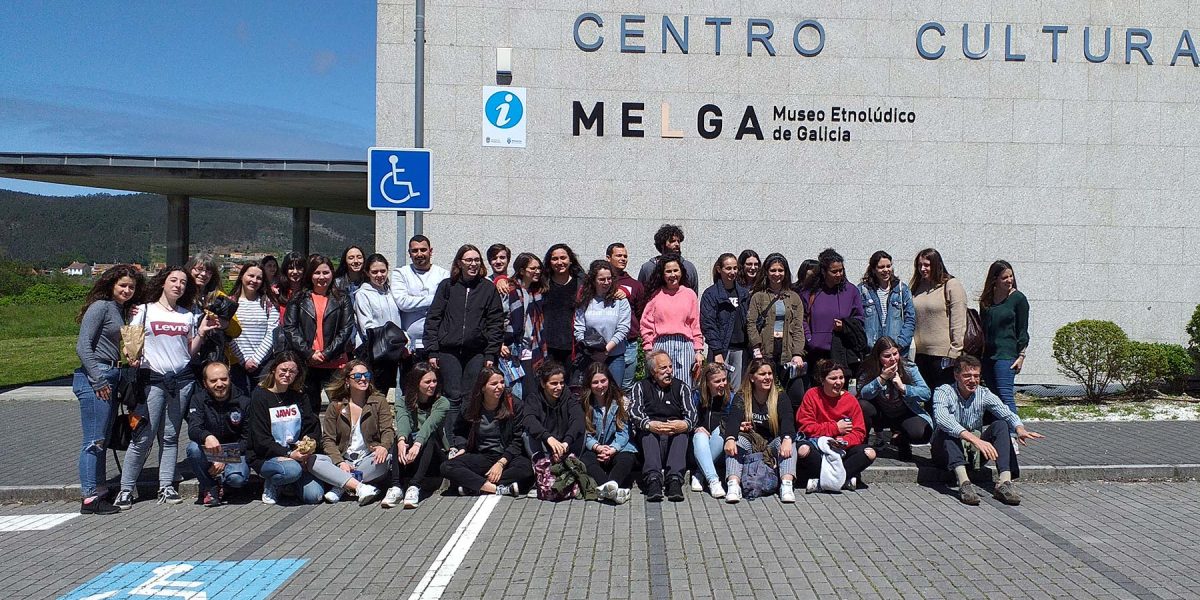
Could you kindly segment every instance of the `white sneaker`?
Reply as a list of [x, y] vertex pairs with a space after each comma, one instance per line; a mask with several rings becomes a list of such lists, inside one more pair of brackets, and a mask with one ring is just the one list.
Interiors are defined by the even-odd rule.
[[710, 479], [708, 483], [711, 496], [715, 499], [725, 498], [726, 492], [718, 478]]
[[340, 488], [336, 488], [328, 491], [324, 494], [324, 499], [327, 503], [334, 504], [339, 503], [343, 496], [343, 490]]
[[[526, 494], [526, 498], [533, 499], [538, 499], [538, 492], [536, 487], [532, 487]], [[511, 485], [513, 491], [512, 495], [515, 497], [519, 497], [520, 495], [519, 491], [515, 483]]]
[[857, 491], [857, 477], [850, 477], [845, 483], [842, 488], [843, 490], [850, 491]]
[[366, 506], [378, 498], [381, 493], [379, 489], [372, 485], [360, 483], [356, 491], [358, 502], [360, 506]]
[[277, 491], [274, 486], [268, 481], [264, 481], [263, 493], [261, 497], [261, 503], [268, 505], [275, 505], [277, 502]]
[[631, 491], [626, 488], [620, 488], [615, 491], [613, 495], [612, 500], [615, 504], [620, 505], [627, 503], [631, 497]]
[[815, 493], [819, 490], [819, 479], [809, 479], [806, 484], [806, 494], [810, 494]]
[[398, 487], [393, 486], [388, 489], [384, 498], [380, 504], [381, 508], [391, 508], [398, 505], [404, 495], [404, 490]]
[[619, 489], [619, 484], [614, 481], [609, 481], [597, 487], [598, 497], [603, 500], [615, 500], [615, 495]]
[[691, 475], [690, 486], [692, 492], [702, 492], [703, 488], [702, 483], [699, 477], [695, 475]]
[[420, 488], [416, 486], [410, 486], [406, 491], [404, 495], [404, 509], [416, 509], [419, 505], [420, 497]]
[[786, 480], [781, 483], [780, 494], [780, 501], [783, 503], [794, 503], [796, 499], [793, 486], [793, 481], [789, 480]]
[[740, 483], [734, 482], [730, 482], [727, 487], [727, 492], [725, 496], [725, 502], [731, 504], [738, 503], [742, 498], [740, 486]]

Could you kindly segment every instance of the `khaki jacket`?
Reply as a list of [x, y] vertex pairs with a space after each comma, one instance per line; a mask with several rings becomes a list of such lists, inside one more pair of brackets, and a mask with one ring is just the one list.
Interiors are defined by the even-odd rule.
[[[390, 452], [394, 452], [396, 439], [392, 406], [383, 395], [375, 394], [369, 396], [363, 408], [360, 418], [360, 426], [363, 438], [369, 449], [373, 450], [376, 446], [383, 446]], [[344, 460], [343, 455], [351, 440], [352, 432], [348, 402], [331, 402], [321, 419], [322, 441], [322, 450], [335, 465]]]
[[[769, 291], [758, 291], [751, 295], [747, 318], [747, 336], [750, 349], [759, 348], [764, 358], [774, 359], [773, 331], [775, 318], [774, 308], [771, 306], [776, 294]], [[782, 361], [796, 355], [803, 355], [805, 347], [804, 322], [804, 308], [800, 298], [793, 290], [784, 290], [782, 299], [785, 309], [782, 345]], [[761, 331], [757, 325], [760, 315], [764, 317]]]

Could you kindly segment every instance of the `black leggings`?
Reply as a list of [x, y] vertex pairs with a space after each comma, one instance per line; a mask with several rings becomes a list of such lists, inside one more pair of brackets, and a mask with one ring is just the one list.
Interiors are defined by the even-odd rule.
[[876, 405], [871, 401], [859, 399], [859, 403], [862, 410], [867, 431], [870, 432], [876, 428], [880, 429], [887, 428], [900, 435], [904, 443], [911, 444], [921, 444], [928, 443], [933, 433], [931, 425], [906, 407], [905, 414], [895, 417], [889, 417]]
[[[441, 470], [444, 477], [449, 480], [452, 486], [458, 486], [470, 491], [479, 491], [487, 481], [486, 474], [500, 458], [501, 454], [464, 453], [453, 459], [448, 459], [442, 463]], [[498, 483], [504, 485], [516, 482], [525, 484], [532, 481], [534, 477], [531, 461], [522, 455], [512, 458], [504, 468]]]
[[[873, 463], [874, 459], [868, 458], [865, 453], [867, 447], [864, 443], [846, 449], [843, 464], [846, 474], [847, 481], [851, 478], [857, 477]], [[823, 459], [821, 452], [817, 448], [812, 448], [807, 457], [798, 458], [797, 479], [803, 483], [810, 479], [816, 479], [820, 477], [820, 470]]]
[[322, 394], [324, 387], [331, 382], [337, 370], [333, 369], [312, 367], [308, 367], [306, 371], [303, 389], [314, 415], [320, 417], [323, 413], [321, 409], [322, 405]]
[[415, 461], [407, 464], [402, 464], [397, 453], [393, 452], [393, 458], [391, 466], [393, 483], [395, 487], [406, 488], [410, 486], [420, 486], [433, 467], [434, 474], [438, 472], [434, 465], [439, 465], [445, 460], [446, 452], [439, 439], [433, 438], [422, 446]]
[[636, 455], [631, 452], [618, 452], [606, 463], [599, 462], [596, 454], [590, 450], [585, 450], [581, 459], [587, 469], [588, 473], [597, 484], [601, 485], [610, 481], [615, 481], [621, 487], [626, 487], [631, 473], [636, 463]]
[[954, 383], [953, 371], [952, 367], [942, 368], [941, 364], [944, 357], [917, 353], [913, 361], [915, 365], [931, 391], [944, 384], [950, 383]]
[[438, 375], [446, 395], [450, 401], [450, 407], [443, 425], [443, 430], [448, 438], [452, 437], [455, 424], [460, 414], [462, 402], [469, 393], [486, 361], [484, 354], [457, 349], [446, 351], [430, 354], [431, 358], [437, 358], [439, 362]]

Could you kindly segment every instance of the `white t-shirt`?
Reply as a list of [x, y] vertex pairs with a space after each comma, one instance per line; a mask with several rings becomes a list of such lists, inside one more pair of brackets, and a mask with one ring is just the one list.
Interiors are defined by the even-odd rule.
[[191, 359], [190, 341], [196, 334], [195, 315], [181, 307], [176, 307], [175, 311], [168, 311], [157, 302], [141, 305], [139, 313], [145, 315], [146, 338], [144, 348], [144, 365], [159, 374], [177, 372], [187, 367]]
[[295, 403], [268, 408], [271, 425], [272, 436], [277, 443], [290, 449], [294, 443], [298, 442], [302, 424], [302, 416], [299, 408]]

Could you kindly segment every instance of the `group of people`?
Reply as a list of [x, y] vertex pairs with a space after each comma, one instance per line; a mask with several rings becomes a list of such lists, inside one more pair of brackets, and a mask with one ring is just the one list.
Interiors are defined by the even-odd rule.
[[[998, 260], [990, 267], [978, 306], [985, 342], [978, 358], [963, 351], [968, 319], [966, 292], [933, 248], [918, 253], [910, 283], [898, 280], [887, 252], [874, 253], [858, 286], [847, 282], [844, 259], [832, 248], [801, 264], [795, 276], [782, 254], [724, 253], [712, 264], [712, 284], [700, 293], [697, 268], [681, 256], [683, 230], [664, 224], [653, 239], [658, 253], [632, 277], [627, 247], [615, 242], [585, 269], [568, 244], [554, 244], [542, 257], [494, 243], [485, 253], [469, 243], [458, 249], [448, 270], [434, 264], [432, 242], [419, 234], [408, 241], [408, 263], [392, 267], [384, 256], [349, 247], [336, 265], [327, 256], [292, 254], [242, 266], [227, 294], [212, 256], [200, 255], [147, 278], [132, 265], [116, 265], [98, 277], [81, 311], [74, 390], [80, 401], [84, 437], [79, 462], [83, 513], [110, 514], [132, 507], [138, 476], [156, 438], [160, 446], [158, 501], [178, 504], [176, 461], [182, 420], [188, 419], [187, 459], [200, 485], [200, 503], [216, 507], [254, 471], [264, 480], [263, 503], [291, 495], [303, 503], [336, 502], [351, 495], [361, 504], [417, 508], [431, 476], [444, 476], [459, 493], [587, 497], [622, 504], [638, 482], [649, 501], [683, 500], [684, 474], [691, 470], [690, 488], [730, 502], [776, 493], [782, 502], [794, 502], [797, 483], [807, 492], [855, 489], [884, 444], [911, 456], [911, 445], [930, 443], [935, 460], [956, 474], [963, 503], [980, 502], [965, 468], [973, 460], [995, 460], [1001, 475], [994, 496], [1017, 504], [1015, 444], [1039, 437], [1017, 418], [1012, 388], [1028, 343], [1028, 304], [1008, 263]], [[110, 489], [105, 472], [105, 449], [121, 404], [128, 407], [131, 435], [119, 487]]]

